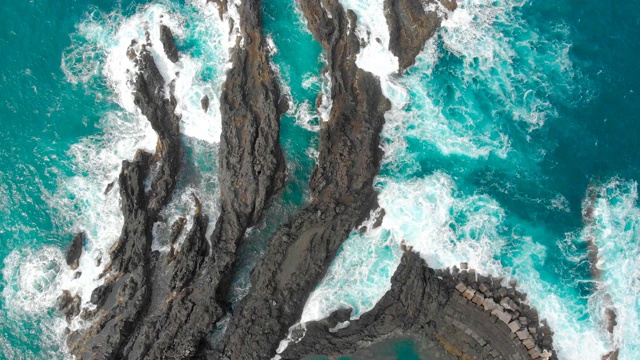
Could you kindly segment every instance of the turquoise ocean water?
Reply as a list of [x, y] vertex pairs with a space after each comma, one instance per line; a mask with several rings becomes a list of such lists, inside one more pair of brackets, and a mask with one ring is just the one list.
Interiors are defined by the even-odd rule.
[[[635, 359], [640, 346], [640, 212], [637, 183], [640, 179], [640, 98], [638, 62], [640, 58], [640, 2], [483, 0], [459, 0], [459, 9], [451, 15], [405, 75], [393, 75], [393, 61], [384, 45], [388, 35], [380, 1], [342, 0], [343, 5], [358, 13], [360, 35], [382, 38], [383, 46], [372, 40], [358, 59], [359, 66], [377, 73], [392, 104], [384, 131], [384, 165], [376, 184], [386, 215], [381, 227], [363, 234], [353, 234], [342, 248], [328, 275], [309, 299], [302, 320], [318, 319], [341, 305], [354, 306], [357, 315], [369, 309], [386, 290], [400, 255], [399, 241], [408, 241], [436, 268], [467, 262], [476, 269], [516, 280], [555, 331], [555, 345], [561, 359], [598, 359], [612, 348], [620, 348], [620, 359]], [[3, 1], [0, 25], [0, 79], [0, 359], [65, 359], [63, 324], [55, 309], [55, 299], [64, 288], [80, 293], [86, 301], [101, 269], [96, 260], [106, 253], [120, 231], [117, 191], [104, 195], [103, 188], [117, 177], [121, 160], [132, 157], [136, 148], [155, 148], [155, 135], [134, 108], [126, 80], [127, 61], [122, 49], [163, 21], [173, 28], [182, 57], [178, 65], [171, 65], [157, 48], [153, 50], [164, 74], [180, 73], [176, 84], [187, 156], [176, 194], [164, 215], [171, 220], [191, 209], [189, 194], [196, 190], [214, 219], [217, 202], [217, 139], [220, 131], [218, 97], [229, 49], [226, 24], [217, 18], [217, 11], [202, 1], [32, 1]], [[266, 220], [252, 229], [243, 252], [244, 266], [235, 283], [234, 299], [248, 291], [247, 273], [265, 245], [270, 233], [307, 200], [306, 184], [315, 161], [316, 131], [330, 103], [316, 109], [316, 94], [329, 86], [321, 73], [323, 61], [320, 48], [307, 31], [293, 0], [262, 0], [264, 27], [273, 44], [273, 60], [291, 100], [291, 109], [282, 121], [282, 142], [287, 154], [289, 178], [285, 191], [268, 210]], [[85, 230], [89, 238], [80, 267], [83, 276], [74, 282], [61, 254], [75, 231]], [[599, 247], [602, 276], [598, 283], [591, 278], [586, 255], [588, 240]], [[596, 188], [593, 222], [582, 223], [583, 199], [590, 185]], [[612, 337], [604, 331], [603, 305], [616, 308], [618, 325]], [[203, 94], [211, 97], [211, 108], [205, 115], [198, 105]], [[397, 352], [399, 358], [411, 358], [404, 343]], [[158, 229], [156, 248], [163, 249], [163, 229]]]

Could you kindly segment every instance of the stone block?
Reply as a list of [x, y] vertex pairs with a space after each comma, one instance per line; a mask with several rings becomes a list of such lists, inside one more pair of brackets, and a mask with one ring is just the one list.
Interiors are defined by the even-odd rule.
[[511, 320], [511, 317], [508, 313], [504, 312], [500, 312], [502, 313], [498, 314], [498, 318], [503, 322], [508, 325]]
[[463, 296], [468, 300], [471, 300], [475, 294], [476, 291], [470, 288], [468, 288], [463, 292]]
[[519, 318], [520, 323], [524, 326], [528, 325], [528, 319], [526, 317], [522, 316], [520, 317]]
[[512, 310], [516, 310], [517, 306], [514, 302], [513, 300], [512, 300], [508, 297], [503, 297], [500, 301], [500, 305], [502, 305], [505, 309]]
[[501, 287], [498, 289], [498, 293], [499, 293], [501, 297], [506, 297], [507, 293], [507, 289], [503, 287]]
[[499, 312], [500, 313], [504, 311], [502, 307], [502, 306], [496, 304], [493, 310], [492, 310], [491, 314], [497, 316]]
[[529, 330], [530, 333], [535, 335], [537, 332], [537, 328], [534, 326], [529, 326], [528, 330]]
[[456, 284], [456, 289], [461, 293], [463, 293], [467, 288], [465, 284], [461, 282], [459, 282], [457, 286]]
[[552, 352], [551, 352], [546, 349], [544, 349], [540, 355], [541, 358], [545, 359], [549, 359], [553, 356]]
[[534, 360], [539, 358], [541, 353], [540, 349], [537, 346], [529, 350], [528, 352], [532, 359], [534, 359]]
[[478, 293], [476, 293], [472, 299], [472, 302], [479, 306], [484, 302], [484, 296]]
[[523, 344], [527, 349], [528, 350], [532, 349], [536, 346], [535, 343], [532, 338], [530, 338], [523, 340]]
[[486, 294], [492, 290], [484, 283], [480, 283], [479, 288], [480, 291]]
[[493, 310], [496, 306], [496, 305], [492, 298], [487, 298], [483, 301], [482, 305], [485, 311], [489, 311]]
[[527, 329], [526, 328], [522, 330], [516, 332], [516, 334], [520, 340], [524, 340], [530, 337], [530, 335]]
[[487, 343], [482, 337], [478, 336], [476, 339], [481, 347], [484, 347]]
[[520, 329], [520, 325], [519, 322], [515, 321], [513, 321], [509, 323], [508, 326], [510, 329], [512, 333], [514, 333]]

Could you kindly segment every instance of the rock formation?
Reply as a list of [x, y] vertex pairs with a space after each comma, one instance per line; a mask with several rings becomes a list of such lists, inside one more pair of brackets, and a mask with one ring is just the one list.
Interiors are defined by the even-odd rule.
[[219, 347], [223, 357], [231, 359], [267, 359], [273, 356], [280, 340], [286, 336], [288, 328], [298, 320], [308, 296], [325, 274], [341, 245], [353, 229], [362, 222], [377, 205], [373, 181], [378, 172], [382, 152], [379, 146], [380, 134], [384, 120], [383, 114], [390, 108], [389, 102], [383, 97], [378, 79], [357, 67], [355, 61], [360, 46], [355, 32], [356, 17], [354, 13], [345, 11], [338, 1], [305, 0], [299, 3], [314, 37], [321, 43], [329, 61], [329, 70], [332, 84], [331, 93], [333, 105], [329, 121], [321, 125], [319, 147], [319, 159], [309, 184], [313, 200], [272, 236], [265, 254], [253, 270], [251, 277], [252, 288], [233, 313], [224, 338]]
[[427, 40], [431, 38], [440, 26], [446, 11], [454, 11], [457, 7], [456, 0], [384, 0], [384, 9], [389, 29], [390, 37], [389, 48], [393, 54], [397, 56], [399, 60], [399, 66], [401, 71], [414, 64], [416, 56], [421, 52]]
[[[111, 249], [110, 262], [104, 271], [104, 283], [90, 295], [95, 308], [82, 308], [79, 296], [64, 292], [58, 302], [68, 321], [79, 314], [90, 326], [68, 334], [69, 350], [79, 359], [270, 359], [299, 318], [309, 295], [325, 275], [342, 243], [378, 206], [373, 183], [381, 162], [380, 135], [390, 103], [381, 92], [379, 79], [355, 66], [360, 43], [356, 33], [356, 15], [342, 7], [338, 0], [299, 0], [299, 4], [314, 38], [319, 41], [329, 62], [325, 70], [330, 77], [332, 106], [329, 120], [321, 124], [317, 164], [309, 182], [311, 201], [271, 236], [265, 253], [252, 272], [250, 293], [231, 311], [228, 304], [230, 282], [236, 266], [237, 250], [248, 228], [259, 222], [267, 205], [284, 184], [286, 170], [283, 152], [279, 143], [279, 121], [288, 104], [280, 90], [268, 57], [269, 52], [261, 26], [260, 0], [243, 0], [239, 5], [223, 0], [210, 0], [218, 5], [221, 16], [232, 6], [237, 6], [241, 22], [230, 26], [241, 30], [231, 54], [231, 65], [221, 93], [222, 132], [219, 147], [220, 213], [210, 238], [206, 237], [209, 221], [196, 194], [192, 194], [196, 209], [186, 230], [186, 216], [172, 223], [168, 252], [151, 251], [152, 230], [175, 190], [184, 157], [172, 84], [162, 77], [146, 44], [133, 43], [126, 54], [138, 67], [133, 82], [135, 103], [159, 136], [155, 154], [139, 150], [131, 161], [124, 160], [118, 181], [124, 222], [120, 237]], [[401, 335], [432, 342], [454, 356], [478, 356], [482, 358], [553, 357], [550, 334], [531, 309], [520, 301], [523, 295], [502, 286], [498, 280], [476, 276], [472, 271], [433, 271], [417, 254], [406, 250], [388, 292], [371, 311], [350, 322], [351, 309], [341, 309], [324, 320], [305, 324], [306, 331], [293, 330], [293, 340], [281, 355], [290, 360], [312, 354], [339, 355], [355, 352], [373, 343]], [[410, 65], [442, 19], [432, 9], [412, 0], [386, 0], [385, 6], [392, 35], [392, 49], [401, 60], [402, 69]], [[169, 27], [162, 26], [160, 36], [167, 57], [174, 62], [180, 58]], [[225, 331], [214, 344], [209, 339], [215, 327], [222, 328], [222, 318], [229, 318]], [[78, 241], [74, 240], [67, 257], [71, 265], [79, 260]], [[450, 11], [456, 7], [454, 1], [440, 0]], [[381, 210], [373, 226], [379, 226], [385, 211]], [[200, 103], [207, 112], [209, 99], [205, 96]], [[178, 239], [185, 230], [184, 241], [179, 245]]]
[[[94, 310], [84, 309], [81, 318], [91, 321], [91, 327], [70, 334], [68, 340], [69, 349], [78, 359], [187, 359], [201, 356], [208, 346], [206, 338], [226, 312], [226, 293], [236, 255], [235, 250], [247, 227], [252, 226], [260, 219], [264, 208], [283, 185], [285, 174], [284, 156], [279, 144], [280, 92], [267, 57], [268, 51], [261, 32], [259, 2], [246, 2], [240, 7], [242, 39], [238, 38], [232, 56], [232, 65], [223, 89], [224, 104], [221, 108], [223, 127], [220, 149], [221, 210], [211, 240], [205, 237], [208, 221], [195, 194], [196, 211], [191, 227], [181, 247], [168, 254], [151, 251], [152, 229], [155, 222], [164, 221], [157, 216], [168, 202], [175, 188], [182, 162], [182, 148], [179, 129], [180, 118], [175, 112], [176, 100], [173, 95], [173, 83], [168, 84], [169, 94], [165, 94], [165, 82], [146, 47], [151, 45], [149, 40], [138, 50], [134, 41], [127, 54], [136, 63], [138, 71], [133, 82], [135, 103], [159, 136], [155, 156], [139, 150], [132, 161], [124, 161], [119, 179], [122, 211], [125, 219], [121, 236], [111, 249], [111, 261], [105, 270], [105, 283], [93, 291], [91, 301], [98, 307]], [[163, 26], [161, 37], [167, 56], [177, 62], [177, 54], [170, 30]], [[60, 307], [70, 318], [77, 313], [77, 300], [70, 294], [64, 294], [60, 300]], [[172, 247], [184, 226], [183, 219], [172, 226]]]
[[179, 54], [177, 48], [175, 44], [173, 35], [170, 28], [162, 23], [160, 26], [160, 40], [164, 48], [165, 53], [170, 60], [175, 63], [179, 60]]
[[385, 339], [401, 337], [411, 337], [417, 342], [439, 343], [449, 353], [463, 359], [544, 359], [554, 358], [549, 329], [538, 321], [536, 312], [521, 302], [524, 296], [513, 289], [502, 287], [500, 280], [477, 275], [471, 271], [433, 271], [418, 254], [406, 249], [396, 271], [391, 280], [391, 288], [373, 308], [355, 320], [350, 319], [351, 309], [337, 310], [324, 320], [311, 322], [293, 331], [293, 340], [280, 355], [282, 359], [300, 359], [308, 355], [322, 354], [334, 357], [347, 355]]

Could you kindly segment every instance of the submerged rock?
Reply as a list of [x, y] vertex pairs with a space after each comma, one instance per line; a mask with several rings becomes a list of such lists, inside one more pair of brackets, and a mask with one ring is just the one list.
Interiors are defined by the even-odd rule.
[[210, 100], [208, 96], [209, 95], [204, 95], [201, 100], [201, 106], [205, 113], [207, 113], [209, 108]]
[[81, 299], [79, 295], [72, 295], [68, 290], [64, 290], [62, 295], [57, 299], [58, 307], [68, 322], [80, 313], [81, 303]]

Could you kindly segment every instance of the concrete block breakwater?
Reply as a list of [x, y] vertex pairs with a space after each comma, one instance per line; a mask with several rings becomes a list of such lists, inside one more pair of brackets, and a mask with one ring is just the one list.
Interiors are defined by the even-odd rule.
[[[445, 307], [435, 336], [450, 353], [464, 359], [497, 359], [501, 358], [516, 359], [558, 359], [553, 349], [552, 332], [544, 320], [540, 320], [536, 310], [526, 303], [526, 294], [517, 291], [513, 282], [508, 286], [503, 286], [504, 279], [484, 276], [476, 273], [473, 269], [467, 270], [464, 262], [459, 270], [455, 265], [452, 269], [436, 270], [436, 276], [445, 282], [447, 287], [451, 292], [451, 297]], [[509, 345], [504, 342], [514, 343]]]

